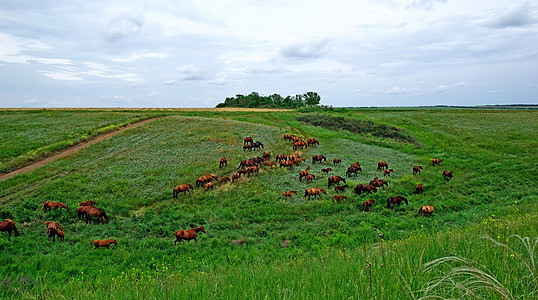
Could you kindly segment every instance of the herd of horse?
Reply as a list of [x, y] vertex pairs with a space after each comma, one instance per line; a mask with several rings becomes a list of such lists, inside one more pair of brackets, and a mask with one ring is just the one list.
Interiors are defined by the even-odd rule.
[[[208, 173], [197, 178], [195, 187], [204, 187], [206, 191], [214, 188], [213, 180], [225, 184], [231, 180], [233, 184], [238, 181], [242, 175], [249, 177], [257, 174], [262, 166], [275, 167], [279, 164], [280, 168], [286, 167], [292, 170], [296, 166], [300, 166], [305, 160], [299, 153], [288, 155], [282, 153], [277, 155], [274, 162], [270, 161], [271, 151], [266, 151], [260, 156], [241, 161], [237, 171], [231, 178], [224, 176], [219, 180], [215, 174]], [[105, 211], [94, 206], [95, 200], [80, 202], [77, 211], [78, 220], [89, 223], [93, 220], [97, 223], [109, 223], [109, 218]], [[328, 177], [328, 188], [334, 185], [335, 192], [343, 192], [349, 187], [346, 183], [346, 177], [357, 176], [357, 172], [362, 172], [361, 165], [357, 162], [349, 166], [344, 177], [336, 175]], [[352, 189], [357, 195], [377, 193], [378, 189], [388, 187], [388, 182], [375, 177], [369, 184], [358, 184]], [[183, 240], [189, 241], [193, 239], [197, 242], [197, 236], [199, 232], [206, 233], [204, 226], [175, 231], [176, 245]], [[304, 141], [299, 136], [284, 134], [284, 140], [292, 141], [294, 150], [307, 148], [319, 145], [319, 140], [312, 138]], [[55, 242], [56, 236], [63, 242], [65, 234], [61, 225], [52, 221], [42, 223], [47, 226], [46, 235]], [[10, 240], [12, 231], [16, 237], [20, 235], [13, 220], [0, 221], [0, 231], [8, 232]], [[319, 187], [305, 189], [303, 198], [321, 198], [323, 194], [327, 195], [327, 190]], [[177, 198], [181, 192], [184, 196], [195, 188], [189, 182], [173, 187], [173, 198]], [[244, 137], [243, 149], [253, 151], [264, 147], [263, 143], [256, 141], [251, 137]], [[388, 209], [398, 206], [403, 202], [408, 206], [408, 200], [402, 196], [392, 196], [387, 199], [386, 205]], [[61, 202], [46, 201], [43, 206], [44, 213], [54, 209], [64, 209], [69, 211], [69, 207]], [[112, 239], [105, 240], [95, 240], [91, 242], [96, 248], [104, 247], [108, 248], [112, 244], [117, 245], [117, 241]], [[317, 177], [309, 173], [310, 165], [305, 170], [299, 171], [299, 183], [304, 177], [307, 183], [312, 182]], [[383, 171], [384, 178], [393, 172], [386, 161], [380, 161], [377, 167], [378, 171]], [[434, 210], [432, 205], [419, 207], [418, 214], [430, 217]], [[312, 166], [316, 163], [325, 164], [328, 159], [323, 155], [312, 155]], [[362, 207], [365, 212], [371, 209], [375, 203], [375, 198], [363, 202]], [[283, 199], [291, 198], [298, 193], [294, 190], [281, 192]], [[344, 195], [332, 195], [333, 201], [340, 203], [349, 198]], [[450, 181], [454, 172], [444, 170], [441, 176]], [[225, 156], [219, 160], [219, 168], [227, 167], [228, 161]], [[414, 166], [412, 169], [413, 175], [421, 174], [422, 166]], [[415, 193], [420, 194], [424, 193], [423, 183], [416, 186]], [[435, 157], [432, 161], [432, 166], [441, 165], [443, 160]], [[332, 160], [334, 166], [339, 166], [343, 160], [336, 158]], [[323, 168], [322, 172], [328, 175], [332, 168]]]

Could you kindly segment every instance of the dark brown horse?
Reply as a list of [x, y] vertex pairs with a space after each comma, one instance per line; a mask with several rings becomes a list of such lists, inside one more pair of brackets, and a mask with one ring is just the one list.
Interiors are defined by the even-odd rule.
[[434, 210], [434, 207], [431, 205], [427, 205], [429, 206], [423, 206], [419, 208], [418, 213], [418, 214], [422, 214], [422, 216], [425, 216], [427, 213], [429, 218], [430, 217]]
[[441, 159], [435, 158], [433, 159], [432, 160], [432, 166], [438, 165], [442, 163], [444, 161]]
[[284, 134], [284, 140], [286, 140], [291, 141], [295, 135], [289, 134]]
[[291, 171], [292, 169], [293, 171], [293, 168], [296, 163], [293, 161], [281, 161], [280, 163], [280, 167], [289, 167]]
[[222, 157], [221, 159], [220, 157], [219, 164], [219, 168], [221, 168], [225, 166], [227, 166], [227, 161], [226, 157]]
[[359, 167], [354, 166], [350, 166], [350, 168], [349, 166], [346, 172], [346, 177], [350, 177], [352, 173], [353, 174], [356, 176], [357, 176], [357, 174], [360, 170], [362, 173], [362, 169]]
[[46, 201], [43, 206], [43, 210], [46, 212], [52, 210], [50, 209], [54, 209], [65, 208], [68, 212], [69, 210], [68, 206], [64, 204], [59, 202], [47, 201]]
[[329, 168], [325, 168], [320, 170], [322, 171], [322, 172], [328, 175], [328, 173], [333, 169]]
[[416, 186], [416, 194], [423, 194], [424, 192], [424, 188], [423, 184], [420, 184]]
[[341, 161], [341, 159], [333, 159], [333, 164], [334, 166], [339, 165], [340, 165]]
[[251, 137], [245, 137], [244, 140], [244, 145], [251, 144], [253, 143], [253, 138]]
[[317, 162], [321, 163], [322, 160], [326, 162], [326, 157], [322, 155], [313, 155], [312, 158], [312, 164], [316, 164], [314, 163]]
[[232, 183], [239, 180], [240, 176], [240, 174], [238, 173], [234, 174], [232, 176]]
[[371, 194], [372, 192], [376, 193], [377, 192], [377, 188], [371, 185], [367, 185], [359, 184], [356, 186], [355, 186], [354, 190], [356, 194], [361, 195], [362, 192], [366, 192], [367, 194]]
[[391, 204], [395, 204], [399, 207], [402, 201], [405, 202], [406, 205], [408, 205], [408, 200], [405, 198], [401, 196], [397, 196], [395, 197], [389, 197], [387, 200], [387, 208], [391, 208]]
[[412, 170], [413, 170], [413, 175], [420, 174], [422, 169], [424, 168], [421, 166], [414, 166]]
[[330, 188], [332, 184], [339, 185], [340, 183], [341, 182], [346, 183], [346, 179], [340, 176], [332, 176], [328, 178], [328, 188]]
[[9, 219], [4, 220], [6, 221], [0, 221], [0, 231], [7, 231], [9, 235], [8, 239], [12, 238], [11, 237], [11, 232], [14, 231], [14, 233], [15, 237], [19, 236], [19, 233], [15, 225], [15, 222]]
[[109, 218], [105, 212], [104, 210], [91, 206], [84, 212], [86, 213], [85, 218], [86, 216], [86, 223], [90, 223], [92, 219], [95, 219], [97, 223], [101, 222], [103, 223], [107, 223], [109, 222]]
[[314, 188], [309, 188], [305, 190], [304, 198], [308, 196], [309, 201], [310, 200], [310, 196], [319, 196], [321, 199], [321, 193], [327, 194], [325, 189], [318, 187]]
[[197, 244], [197, 236], [200, 231], [204, 233], [206, 233], [206, 232], [203, 226], [199, 226], [201, 227], [192, 228], [188, 230], [179, 230], [175, 232], [175, 236], [176, 238], [175, 243], [177, 246], [177, 243], [181, 243], [182, 240], [187, 240], [189, 243], [193, 238]]
[[308, 176], [310, 168], [310, 166], [308, 166], [304, 171], [300, 171], [299, 174], [299, 182], [302, 182], [302, 178]]
[[297, 191], [284, 191], [282, 194], [284, 200], [287, 197], [291, 199], [292, 196], [297, 194]]
[[97, 249], [101, 247], [109, 248], [111, 244], [114, 244], [117, 248], [117, 241], [113, 239], [101, 240], [98, 239], [91, 242], [90, 243], [91, 246], [92, 244], [96, 247], [94, 248]]
[[184, 184], [179, 185], [175, 187], [174, 186], [173, 193], [173, 198], [177, 198], [177, 195], [181, 192], [183, 192], [185, 196], [187, 191], [188, 192], [190, 193], [190, 190], [194, 189], [192, 185], [188, 183], [184, 183]]
[[375, 205], [375, 199], [369, 199], [371, 200], [364, 201], [363, 204], [363, 211], [366, 211], [373, 206], [374, 203]]
[[220, 181], [221, 184], [225, 184], [225, 183], [230, 181], [230, 178], [226, 176], [225, 176], [221, 178]]
[[81, 202], [80, 201], [79, 206], [88, 206], [93, 205], [93, 207], [96, 203], [96, 202], [92, 200], [89, 200], [85, 201]]
[[445, 172], [444, 170], [442, 176], [447, 180], [451, 179], [453, 175], [453, 171], [449, 171], [451, 172], [445, 170]]
[[277, 165], [276, 162], [269, 161], [264, 161], [263, 164], [265, 166], [277, 167], [275, 166]]
[[333, 202], [337, 201], [338, 203], [342, 203], [344, 199], [347, 200], [348, 198], [347, 196], [343, 195], [334, 195], [332, 196]]
[[378, 188], [381, 187], [384, 189], [385, 186], [388, 187], [388, 183], [387, 181], [378, 179], [378, 177], [375, 177], [369, 184], [373, 186]]
[[345, 192], [345, 190], [348, 186], [349, 187], [346, 183], [345, 185], [339, 186], [335, 186], [335, 192]]
[[275, 161], [277, 162], [279, 161], [283, 161], [287, 160], [287, 155], [285, 154], [278, 154], [276, 157]]
[[60, 230], [60, 231], [57, 232], [57, 235], [61, 242], [64, 242], [65, 234], [64, 232]]
[[388, 169], [388, 163], [385, 161], [381, 161], [377, 163], [379, 164], [378, 165], [377, 169], [379, 170]]
[[319, 145], [319, 143], [317, 139], [313, 138], [311, 139], [307, 139], [307, 144], [308, 146], [315, 145]]
[[303, 141], [298, 141], [293, 144], [293, 149], [296, 150], [299, 148], [303, 149], [307, 148], [307, 144]]

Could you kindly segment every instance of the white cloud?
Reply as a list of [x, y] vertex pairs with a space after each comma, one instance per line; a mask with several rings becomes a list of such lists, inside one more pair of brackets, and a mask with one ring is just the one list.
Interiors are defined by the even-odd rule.
[[484, 25], [491, 28], [521, 27], [530, 25], [538, 22], [538, 20], [533, 16], [528, 2], [521, 5], [516, 5], [507, 10], [503, 10], [498, 13], [484, 22]]
[[144, 24], [144, 18], [141, 16], [132, 16], [124, 15], [114, 19], [110, 22], [105, 30], [104, 35], [105, 40], [111, 42], [115, 42], [136, 34], [139, 32]]
[[325, 55], [329, 52], [330, 48], [330, 39], [320, 39], [322, 40], [302, 41], [295, 41], [283, 47], [281, 51], [282, 56], [290, 58], [303, 58], [307, 59], [312, 58], [317, 58], [321, 56]]

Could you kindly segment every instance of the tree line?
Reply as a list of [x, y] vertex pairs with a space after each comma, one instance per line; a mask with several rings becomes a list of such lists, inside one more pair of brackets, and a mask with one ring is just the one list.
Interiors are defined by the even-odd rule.
[[278, 94], [274, 94], [269, 96], [263, 96], [256, 92], [253, 92], [248, 95], [239, 94], [234, 97], [227, 97], [223, 103], [219, 103], [216, 107], [241, 107], [256, 108], [260, 107], [267, 108], [291, 108], [289, 109], [311, 106], [318, 106], [322, 98], [315, 92], [308, 92], [304, 94], [291, 95], [284, 97]]

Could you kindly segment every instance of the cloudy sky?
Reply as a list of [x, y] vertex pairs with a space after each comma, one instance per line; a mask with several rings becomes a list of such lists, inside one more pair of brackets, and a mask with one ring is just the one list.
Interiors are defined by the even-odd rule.
[[319, 92], [324, 105], [348, 106], [480, 105], [485, 104], [538, 103], [538, 3], [533, 1], [503, 0], [389, 0], [382, 1], [344, 0], [319, 1], [313, 0], [256, 0], [84, 1], [1, 0], [0, 8], [0, 107], [213, 107], [227, 97], [255, 92], [265, 95], [277, 93], [283, 96], [311, 91]]

